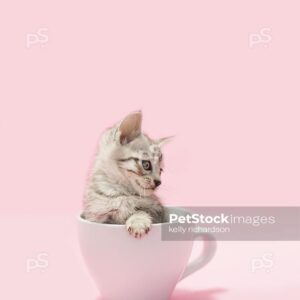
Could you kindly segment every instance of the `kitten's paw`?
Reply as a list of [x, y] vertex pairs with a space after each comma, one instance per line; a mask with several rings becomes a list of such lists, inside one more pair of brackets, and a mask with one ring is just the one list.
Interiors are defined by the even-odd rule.
[[128, 218], [126, 222], [126, 228], [129, 233], [130, 234], [136, 238], [140, 238], [149, 232], [152, 222], [151, 218], [147, 213], [143, 212], [137, 212]]

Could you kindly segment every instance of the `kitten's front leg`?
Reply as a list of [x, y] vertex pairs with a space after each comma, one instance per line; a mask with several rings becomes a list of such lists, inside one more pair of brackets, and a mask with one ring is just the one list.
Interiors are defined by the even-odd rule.
[[136, 238], [141, 238], [141, 237], [149, 232], [152, 222], [151, 216], [147, 213], [143, 211], [138, 211], [130, 216], [126, 221], [126, 229], [128, 230], [129, 234], [133, 235]]

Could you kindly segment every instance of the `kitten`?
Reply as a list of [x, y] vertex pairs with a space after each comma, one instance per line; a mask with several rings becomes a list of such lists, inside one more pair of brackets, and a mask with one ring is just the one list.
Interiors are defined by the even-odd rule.
[[130, 234], [137, 238], [141, 237], [149, 232], [152, 223], [164, 222], [164, 209], [157, 196], [153, 193], [161, 183], [161, 173], [163, 170], [163, 162], [161, 150], [161, 146], [169, 140], [169, 138], [164, 138], [156, 141], [151, 139], [146, 135], [141, 132], [142, 112], [134, 112], [125, 117], [121, 122], [104, 132], [100, 142], [100, 148], [96, 156], [95, 162], [90, 176], [85, 196], [83, 217], [88, 220], [101, 223], [126, 224], [126, 228]]

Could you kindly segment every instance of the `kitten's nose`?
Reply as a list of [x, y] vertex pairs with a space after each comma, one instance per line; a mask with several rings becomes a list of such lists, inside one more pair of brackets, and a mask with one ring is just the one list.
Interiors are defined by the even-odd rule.
[[154, 180], [155, 187], [158, 187], [161, 183], [161, 181], [159, 180]]

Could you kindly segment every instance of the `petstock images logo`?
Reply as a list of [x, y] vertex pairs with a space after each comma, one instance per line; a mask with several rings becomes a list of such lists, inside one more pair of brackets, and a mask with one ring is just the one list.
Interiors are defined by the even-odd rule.
[[300, 207], [169, 207], [166, 213], [166, 222], [162, 228], [162, 240], [192, 240], [198, 235], [205, 235], [214, 239], [222, 241], [300, 241]]

